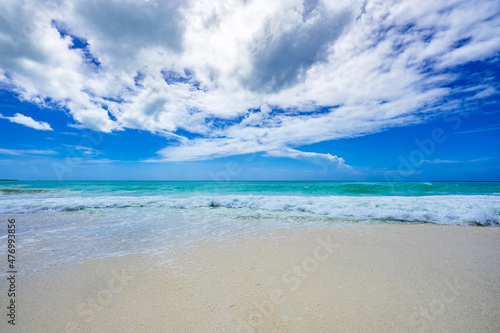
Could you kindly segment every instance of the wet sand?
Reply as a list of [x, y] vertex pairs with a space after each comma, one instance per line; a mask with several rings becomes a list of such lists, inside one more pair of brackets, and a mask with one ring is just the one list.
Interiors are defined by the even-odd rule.
[[[5, 314], [0, 323], [0, 332], [276, 332], [500, 332], [500, 228], [392, 224], [358, 225], [350, 227], [310, 228], [271, 231], [247, 234], [223, 240], [205, 240], [160, 256], [132, 256], [90, 261], [77, 265], [71, 265], [35, 275], [18, 277], [16, 327], [8, 326]], [[1, 302], [6, 305], [7, 284], [3, 278]]]

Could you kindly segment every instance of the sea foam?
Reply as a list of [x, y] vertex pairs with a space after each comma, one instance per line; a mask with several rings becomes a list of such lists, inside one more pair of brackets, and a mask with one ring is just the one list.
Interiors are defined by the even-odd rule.
[[292, 213], [311, 216], [326, 217], [333, 220], [375, 222], [404, 222], [470, 225], [500, 225], [500, 196], [480, 195], [420, 196], [416, 197], [402, 196], [322, 196], [236, 195], [195, 195], [187, 197], [157, 196], [108, 196], [90, 197], [33, 197], [20, 199], [11, 197], [0, 200], [0, 213], [11, 214], [53, 211], [105, 210], [111, 208], [133, 208], [142, 209], [146, 215], [149, 209], [154, 208], [156, 213], [162, 208], [192, 209], [206, 215], [215, 214], [217, 209], [225, 208], [231, 216], [246, 215], [250, 212], [286, 212], [288, 217]]

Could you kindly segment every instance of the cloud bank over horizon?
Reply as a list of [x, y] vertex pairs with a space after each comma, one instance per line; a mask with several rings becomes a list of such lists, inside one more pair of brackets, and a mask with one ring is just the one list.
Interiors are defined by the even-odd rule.
[[[73, 126], [108, 132], [136, 129], [164, 136], [167, 144], [152, 161], [195, 161], [264, 151], [267, 156], [318, 159], [346, 167], [349, 161], [335, 155], [302, 152], [294, 148], [325, 141], [361, 136], [394, 127], [417, 124], [442, 114], [460, 111], [469, 104], [496, 95], [500, 88], [494, 80], [470, 84], [452, 84], [461, 78], [455, 69], [475, 62], [498, 63], [500, 50], [500, 3], [494, 0], [437, 2], [428, 0], [385, 1], [257, 0], [197, 1], [113, 0], [58, 0], [49, 2], [4, 0], [0, 21], [0, 87], [14, 92], [22, 99], [49, 108], [59, 108], [69, 113], [74, 121]], [[43, 130], [52, 130], [50, 124], [39, 122], [17, 113], [12, 121]]]

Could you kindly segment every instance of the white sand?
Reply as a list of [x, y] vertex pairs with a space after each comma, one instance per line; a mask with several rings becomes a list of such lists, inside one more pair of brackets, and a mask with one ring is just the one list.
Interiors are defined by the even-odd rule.
[[[19, 281], [19, 306], [16, 329], [7, 326], [5, 316], [0, 323], [0, 332], [236, 332], [431, 332], [500, 332], [500, 228], [387, 224], [383, 225], [359, 225], [349, 228], [274, 230], [263, 236], [254, 234], [231, 238], [223, 242], [214, 240], [200, 242], [164, 257], [126, 257], [89, 262]], [[7, 301], [2, 294], [2, 305]]]

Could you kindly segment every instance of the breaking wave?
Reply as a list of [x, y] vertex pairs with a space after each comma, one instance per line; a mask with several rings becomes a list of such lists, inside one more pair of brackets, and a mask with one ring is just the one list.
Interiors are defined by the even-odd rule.
[[379, 221], [470, 225], [500, 225], [500, 196], [484, 195], [419, 196], [415, 197], [403, 196], [279, 196], [253, 195], [228, 195], [210, 196], [198, 195], [183, 198], [166, 196], [130, 196], [68, 197], [48, 197], [42, 198], [34, 197], [19, 199], [5, 199], [0, 202], [0, 213], [12, 214], [17, 213], [29, 213], [49, 211], [64, 211], [68, 212], [95, 209], [118, 209], [122, 208], [157, 209], [188, 209], [197, 210], [201, 213], [210, 215], [212, 211], [223, 209], [228, 210], [228, 214], [235, 216], [252, 211], [273, 212], [277, 213], [282, 212], [300, 214], [311, 216], [325, 217], [336, 220], [349, 221]]

